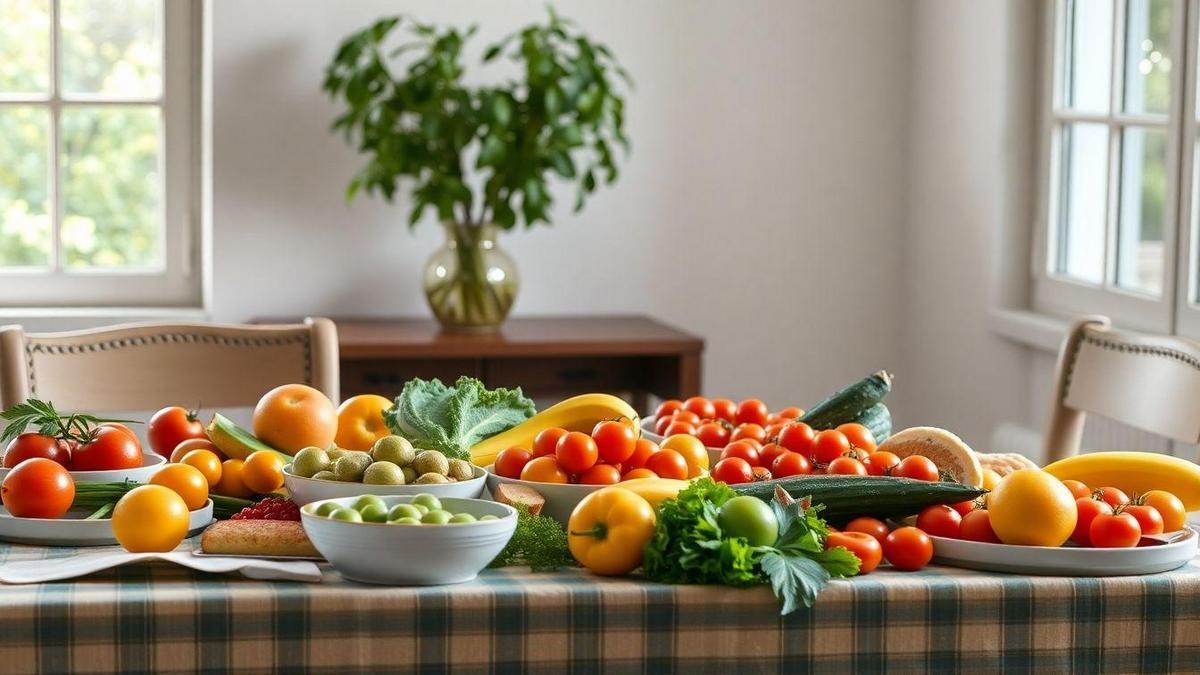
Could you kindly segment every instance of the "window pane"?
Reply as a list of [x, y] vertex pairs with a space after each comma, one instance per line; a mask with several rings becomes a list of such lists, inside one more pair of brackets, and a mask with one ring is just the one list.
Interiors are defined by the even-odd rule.
[[0, 106], [0, 267], [48, 266], [50, 262], [51, 229], [49, 212], [50, 204], [49, 179], [49, 116], [47, 110], [27, 107]]
[[64, 209], [61, 227], [63, 262], [68, 267], [153, 267], [162, 265], [161, 243], [160, 180], [158, 165], [160, 119], [157, 107], [71, 107], [64, 109], [61, 117], [63, 162], [62, 170]]
[[1124, 104], [1126, 112], [1167, 114], [1170, 96], [1170, 71], [1173, 66], [1171, 55], [1171, 33], [1172, 7], [1171, 0], [1128, 0], [1126, 12], [1125, 78]]
[[1077, 123], [1063, 126], [1061, 136], [1059, 182], [1058, 244], [1054, 268], [1056, 273], [1101, 285], [1104, 278], [1105, 228], [1107, 196], [1108, 152], [1108, 126], [1101, 124]]
[[1090, 112], [1109, 112], [1113, 40], [1113, 0], [1075, 0], [1067, 3], [1062, 80], [1059, 85], [1062, 103], [1065, 107]]
[[62, 57], [62, 85], [66, 94], [101, 94], [113, 96], [156, 97], [161, 91], [162, 47], [162, 0], [62, 0], [60, 10]]
[[50, 46], [51, 42], [49, 0], [0, 0], [0, 93], [47, 93], [49, 89], [50, 73]]
[[1123, 131], [1121, 159], [1121, 184], [1118, 241], [1117, 284], [1121, 287], [1159, 295], [1162, 291], [1164, 258], [1163, 243], [1163, 229], [1167, 182], [1166, 169], [1167, 142], [1166, 131], [1159, 129], [1128, 128]]

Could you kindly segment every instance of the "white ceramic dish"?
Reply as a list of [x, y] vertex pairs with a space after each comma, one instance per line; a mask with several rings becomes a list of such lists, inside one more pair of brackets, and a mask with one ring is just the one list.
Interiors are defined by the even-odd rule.
[[545, 500], [545, 504], [541, 513], [553, 518], [565, 526], [574, 508], [583, 498], [606, 485], [564, 484], [528, 481], [503, 477], [492, 472], [493, 466], [488, 466], [487, 471], [487, 482], [490, 493], [494, 495], [497, 486], [505, 483], [522, 485], [530, 488], [541, 494]]
[[1151, 574], [1176, 569], [1197, 557], [1197, 531], [1189, 529], [1187, 537], [1174, 543], [1128, 548], [1092, 548], [1017, 546], [968, 541], [930, 536], [934, 544], [934, 562], [945, 565], [990, 571], [1047, 576], [1113, 576]]
[[[652, 413], [651, 415], [642, 419], [641, 424], [642, 437], [652, 441], [657, 444], [661, 445], [666, 438], [654, 432], [655, 420]], [[711, 466], [720, 460], [723, 448], [717, 448], [706, 446], [708, 453]]]
[[[78, 547], [114, 545], [118, 543], [112, 533], [111, 519], [84, 520], [90, 512], [68, 512], [64, 517], [56, 519], [24, 518], [14, 517], [0, 506], [0, 540], [13, 543], [52, 546]], [[204, 506], [190, 513], [188, 537], [195, 535], [213, 522], [213, 503], [210, 498]]]
[[[349, 507], [354, 503], [356, 496], [315, 502], [301, 508], [302, 524], [312, 543], [333, 567], [347, 579], [367, 583], [394, 585], [435, 585], [461, 583], [474, 579], [503, 549], [511, 537], [516, 525], [516, 510], [506, 505], [478, 499], [458, 498], [439, 498], [448, 510], [468, 513], [478, 518], [490, 514], [498, 519], [464, 524], [429, 525], [398, 525], [383, 523], [356, 523], [329, 519], [311, 513], [322, 504], [332, 502]], [[381, 497], [387, 506], [411, 502], [413, 495]]]
[[473, 466], [473, 477], [469, 480], [449, 483], [394, 485], [379, 485], [350, 482], [319, 480], [301, 477], [291, 473], [291, 463], [284, 467], [285, 486], [294, 502], [301, 506], [315, 501], [372, 494], [381, 496], [394, 495], [413, 495], [421, 493], [428, 493], [439, 497], [476, 498], [481, 495], [485, 487], [486, 472], [478, 466]]
[[[153, 453], [144, 453], [143, 458], [143, 465], [137, 468], [96, 471], [70, 471], [73, 480], [77, 482], [83, 481], [92, 482], [119, 482], [127, 479], [142, 483], [146, 483], [167, 462], [167, 458]], [[0, 468], [0, 482], [5, 478], [11, 469], [5, 468]]]

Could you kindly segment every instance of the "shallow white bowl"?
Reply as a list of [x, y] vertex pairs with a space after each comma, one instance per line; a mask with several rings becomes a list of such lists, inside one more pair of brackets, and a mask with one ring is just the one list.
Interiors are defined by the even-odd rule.
[[315, 501], [347, 497], [356, 497], [364, 494], [387, 495], [413, 495], [427, 492], [438, 497], [478, 498], [484, 490], [486, 473], [482, 468], [472, 465], [473, 476], [470, 480], [447, 483], [395, 485], [379, 485], [350, 482], [320, 480], [302, 477], [291, 473], [291, 463], [284, 466], [284, 482], [293, 502], [301, 506]]
[[493, 466], [488, 466], [487, 482], [490, 493], [494, 495], [498, 484], [516, 484], [528, 487], [541, 494], [546, 502], [540, 514], [550, 516], [565, 526], [576, 505], [591, 493], [609, 485], [569, 484], [539, 482], [503, 477], [493, 473]]
[[[643, 418], [641, 422], [642, 432], [642, 437], [652, 441], [660, 446], [666, 437], [657, 434], [654, 430], [655, 420], [652, 413], [649, 417]], [[706, 446], [711, 466], [720, 460], [724, 448], [715, 448], [710, 446]]]
[[[101, 482], [118, 482], [128, 479], [142, 483], [146, 483], [161, 467], [167, 463], [167, 458], [153, 453], [145, 453], [142, 458], [144, 464], [139, 468], [96, 471], [69, 471], [74, 481]], [[0, 468], [0, 481], [2, 481], [12, 469], [6, 468]]]
[[[397, 585], [435, 585], [460, 583], [472, 580], [501, 552], [513, 534], [517, 519], [515, 509], [506, 505], [478, 499], [439, 497], [446, 509], [456, 513], [463, 512], [476, 516], [493, 515], [499, 519], [460, 524], [432, 525], [396, 525], [384, 523], [354, 523], [317, 516], [312, 512], [322, 504], [332, 502], [348, 507], [356, 500], [356, 496], [313, 502], [301, 509], [302, 526], [316, 548], [336, 570], [348, 579], [366, 583]], [[413, 495], [395, 496], [380, 496], [389, 509], [396, 504], [412, 502]], [[375, 494], [368, 489], [361, 494]]]
[[[84, 520], [90, 511], [70, 511], [59, 519], [25, 518], [12, 516], [0, 506], [0, 540], [15, 543], [49, 546], [96, 546], [113, 545], [118, 543], [112, 533], [111, 518]], [[213, 522], [213, 503], [210, 498], [203, 507], [190, 512], [188, 537], [196, 534]]]

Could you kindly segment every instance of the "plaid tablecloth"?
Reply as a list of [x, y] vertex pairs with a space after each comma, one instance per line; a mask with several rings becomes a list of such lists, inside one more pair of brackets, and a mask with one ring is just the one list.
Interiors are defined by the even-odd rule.
[[[782, 618], [770, 590], [652, 584], [633, 579], [601, 579], [576, 569], [540, 574], [517, 568], [486, 572], [474, 582], [448, 587], [406, 588], [367, 586], [346, 581], [330, 569], [321, 584], [252, 581], [236, 576], [205, 575], [164, 563], [135, 565], [69, 582], [0, 587], [0, 671], [155, 672], [240, 669], [319, 672], [474, 671], [590, 672], [613, 671], [760, 672], [826, 670], [861, 673], [887, 670], [1028, 671], [1200, 671], [1200, 559], [1174, 572], [1141, 577], [1061, 578], [1002, 575], [935, 567], [914, 574], [879, 570], [866, 577], [832, 583], [814, 607]], [[0, 545], [0, 561], [69, 555], [73, 550]]]

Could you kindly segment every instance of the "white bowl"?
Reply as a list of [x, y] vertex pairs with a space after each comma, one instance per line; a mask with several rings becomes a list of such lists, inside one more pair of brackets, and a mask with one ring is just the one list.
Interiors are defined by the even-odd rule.
[[[332, 502], [349, 508], [357, 496], [312, 502], [301, 510], [302, 524], [310, 540], [330, 564], [347, 579], [367, 583], [398, 585], [435, 585], [460, 583], [472, 580], [502, 551], [514, 532], [517, 519], [515, 509], [506, 505], [478, 499], [439, 497], [447, 511], [468, 513], [478, 518], [489, 514], [499, 519], [470, 523], [438, 525], [398, 525], [383, 523], [358, 523], [329, 519], [311, 513], [322, 504]], [[389, 509], [396, 504], [412, 502], [413, 495], [395, 496], [380, 496]], [[373, 494], [372, 486], [359, 485], [361, 494]]]
[[[127, 479], [146, 484], [150, 479], [167, 461], [165, 457], [151, 453], [143, 453], [143, 465], [137, 468], [89, 471], [69, 471], [74, 481], [101, 482], [119, 482]], [[0, 481], [2, 481], [12, 469], [8, 468], [0, 468]]]
[[315, 501], [347, 497], [356, 497], [363, 494], [388, 495], [413, 495], [423, 493], [428, 493], [438, 497], [475, 498], [480, 496], [484, 490], [486, 473], [482, 468], [472, 465], [473, 476], [470, 480], [445, 483], [393, 485], [378, 485], [355, 482], [330, 481], [302, 477], [291, 473], [291, 463], [284, 466], [284, 482], [293, 502], [301, 506]]
[[538, 492], [546, 501], [540, 514], [549, 516], [566, 526], [574, 507], [589, 494], [608, 485], [570, 484], [539, 482], [503, 477], [493, 473], [493, 466], [488, 466], [487, 483], [490, 492], [493, 496], [499, 484], [515, 484], [525, 486]]
[[[643, 418], [641, 423], [642, 429], [642, 437], [652, 441], [660, 446], [666, 437], [665, 437], [654, 432], [655, 420], [652, 413], [649, 417]], [[711, 466], [720, 460], [724, 448], [715, 448], [710, 446], [706, 446]]]
[[[11, 516], [4, 507], [0, 507], [0, 540], [15, 543], [48, 546], [98, 546], [113, 545], [118, 543], [113, 534], [110, 518], [86, 520], [89, 511], [70, 511], [59, 519], [28, 518]], [[213, 522], [213, 503], [210, 498], [202, 507], [190, 512], [188, 537], [196, 534]]]

